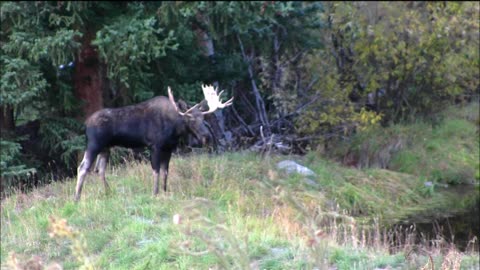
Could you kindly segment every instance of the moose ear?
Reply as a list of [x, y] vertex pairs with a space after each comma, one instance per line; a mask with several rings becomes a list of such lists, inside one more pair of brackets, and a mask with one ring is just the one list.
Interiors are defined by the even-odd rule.
[[207, 111], [209, 109], [208, 104], [206, 100], [204, 100], [200, 102], [200, 106], [199, 107], [201, 111]]
[[188, 105], [182, 100], [178, 100], [177, 105], [178, 103], [178, 106], [181, 111], [184, 111], [188, 110]]

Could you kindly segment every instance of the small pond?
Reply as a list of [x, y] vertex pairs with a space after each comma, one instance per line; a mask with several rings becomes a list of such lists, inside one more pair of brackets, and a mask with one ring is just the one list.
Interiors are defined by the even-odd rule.
[[404, 228], [414, 228], [414, 234], [416, 235], [415, 242], [418, 243], [427, 241], [431, 244], [435, 244], [435, 242], [444, 241], [444, 243], [453, 243], [461, 251], [479, 251], [480, 229], [480, 197], [478, 184], [476, 185], [464, 185], [450, 186], [446, 188], [442, 188], [441, 192], [447, 192], [454, 193], [459, 196], [472, 198], [466, 207], [461, 211], [455, 211], [449, 212], [445, 211], [440, 213], [426, 213], [423, 215], [418, 215], [394, 226], [395, 227], [401, 226]]

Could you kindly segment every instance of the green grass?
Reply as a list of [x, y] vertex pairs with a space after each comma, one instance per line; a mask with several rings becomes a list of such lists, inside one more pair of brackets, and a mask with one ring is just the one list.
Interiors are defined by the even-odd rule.
[[[114, 188], [112, 194], [105, 195], [96, 177], [90, 176], [86, 183], [81, 202], [77, 205], [71, 201], [75, 181], [53, 184], [27, 194], [16, 194], [2, 202], [2, 263], [6, 262], [7, 254], [12, 251], [21, 254], [36, 254], [48, 261], [60, 261], [66, 269], [79, 267], [79, 263], [69, 255], [68, 243], [50, 238], [48, 234], [48, 216], [54, 216], [67, 219], [68, 224], [78, 229], [84, 236], [88, 244], [87, 253], [92, 255], [98, 268], [125, 269], [173, 269], [206, 269], [221, 262], [222, 257], [228, 258], [225, 263], [231, 264], [239, 259], [231, 257], [238, 253], [233, 246], [237, 245], [250, 258], [268, 264], [271, 248], [287, 246], [292, 248], [301, 242], [289, 242], [272, 216], [262, 212], [275, 207], [272, 202], [262, 197], [262, 190], [254, 183], [262, 180], [266, 172], [257, 157], [233, 154], [220, 157], [201, 156], [189, 158], [176, 157], [172, 163], [169, 181], [170, 193], [156, 197], [151, 196], [151, 173], [148, 163], [131, 164], [124, 168], [115, 168], [109, 172], [108, 180]], [[192, 252], [211, 250], [208, 254], [201, 256], [188, 256], [177, 250], [181, 243], [188, 240], [192, 242], [188, 250]], [[172, 217], [176, 212], [187, 220], [197, 221], [187, 228], [173, 224]], [[202, 239], [201, 233], [209, 233], [208, 239]], [[295, 265], [296, 262], [285, 261], [286, 265]], [[241, 168], [235, 168], [238, 163], [245, 165]], [[213, 241], [210, 248], [205, 241]], [[197, 198], [205, 198], [205, 203]], [[204, 222], [208, 218], [210, 223]]]
[[457, 184], [472, 183], [480, 179], [480, 154], [479, 125], [479, 102], [474, 102], [464, 107], [457, 107], [453, 106], [438, 114], [439, 119], [435, 125], [425, 121], [419, 120], [415, 123], [399, 124], [386, 128], [379, 128], [359, 133], [347, 144], [339, 145], [336, 155], [356, 160], [360, 167], [376, 167], [387, 168], [391, 170], [415, 175], [433, 183], [450, 184]]
[[[110, 168], [106, 174], [113, 192], [105, 194], [101, 181], [94, 175], [88, 176], [80, 203], [73, 203], [75, 179], [68, 179], [62, 183], [57, 182], [34, 190], [28, 194], [14, 193], [1, 202], [1, 269], [11, 267], [14, 262], [31, 264], [41, 259], [46, 265], [58, 262], [65, 269], [89, 268], [104, 269], [370, 269], [380, 268], [401, 269], [418, 269], [426, 265], [431, 255], [436, 269], [441, 269], [447, 255], [462, 261], [462, 269], [479, 269], [478, 252], [454, 253], [441, 238], [423, 246], [413, 246], [411, 228], [397, 228], [387, 232], [386, 227], [414, 217], [437, 217], [463, 211], [478, 201], [478, 187], [469, 186], [470, 192], [457, 192], [452, 188], [440, 188], [443, 183], [455, 184], [467, 182], [478, 177], [478, 114], [478, 103], [461, 109], [450, 108], [442, 114], [444, 119], [434, 127], [420, 121], [410, 125], [400, 125], [358, 134], [350, 145], [338, 151], [359, 157], [363, 169], [348, 168], [324, 158], [321, 153], [311, 152], [304, 156], [269, 156], [263, 158], [251, 153], [226, 153], [222, 155], [199, 154], [172, 158], [169, 176], [169, 193], [152, 196], [152, 176], [149, 162], [132, 162]], [[299, 174], [288, 175], [276, 168], [276, 162], [292, 158], [317, 173], [307, 180]], [[57, 226], [52, 218], [67, 220], [68, 224]], [[182, 217], [179, 225], [172, 222], [175, 215]], [[368, 168], [386, 164], [388, 169]], [[424, 185], [429, 180], [435, 185]]]
[[401, 150], [392, 160], [391, 165], [391, 169], [407, 173], [423, 176], [431, 181], [439, 183], [456, 184], [473, 182], [478, 175], [479, 159], [479, 141], [470, 139], [479, 136], [473, 123], [463, 119], [446, 119], [442, 125], [432, 128], [426, 128], [421, 123], [411, 127], [423, 131], [415, 136], [420, 139], [415, 141], [411, 146]]
[[[79, 204], [72, 203], [75, 183], [73, 179], [39, 188], [27, 194], [16, 193], [1, 202], [1, 263], [5, 266], [10, 260], [9, 253], [14, 252], [25, 260], [34, 255], [49, 263], [58, 262], [66, 269], [78, 269], [83, 263], [73, 254], [70, 248], [77, 237], [49, 237], [51, 216], [67, 220], [68, 224], [83, 236], [86, 244], [85, 253], [96, 269], [209, 269], [213, 268], [238, 269], [310, 269], [314, 267], [336, 267], [340, 269], [369, 269], [389, 266], [401, 269], [416, 269], [429, 259], [425, 256], [413, 263], [408, 261], [400, 254], [388, 254], [386, 246], [372, 244], [374, 239], [362, 240], [360, 232], [371, 227], [373, 218], [381, 219], [377, 226], [398, 221], [403, 217], [424, 211], [430, 206], [433, 210], [443, 198], [436, 192], [428, 196], [423, 195], [421, 178], [385, 170], [365, 170], [347, 169], [321, 158], [315, 152], [303, 157], [291, 157], [310, 167], [318, 175], [310, 178], [319, 186], [308, 185], [300, 175], [287, 175], [275, 168], [275, 164], [285, 157], [270, 157], [266, 159], [247, 153], [227, 153], [220, 156], [200, 155], [172, 158], [169, 178], [169, 192], [155, 197], [151, 196], [152, 180], [150, 165], [146, 162], [134, 162], [108, 169], [107, 177], [113, 192], [105, 194], [100, 180], [92, 174], [87, 179]], [[471, 269], [480, 263], [474, 255], [461, 254], [469, 262], [465, 269]], [[181, 216], [183, 222], [174, 225], [172, 218], [177, 214]], [[322, 236], [314, 236], [319, 230], [327, 233]], [[447, 201], [441, 207], [452, 207]], [[440, 261], [443, 255], [437, 254]]]

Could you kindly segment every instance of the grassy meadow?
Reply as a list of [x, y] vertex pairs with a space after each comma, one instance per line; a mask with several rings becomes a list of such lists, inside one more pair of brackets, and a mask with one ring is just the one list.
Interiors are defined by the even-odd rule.
[[[430, 213], [460, 212], [478, 198], [478, 185], [471, 186], [477, 195], [462, 196], [437, 187], [424, 185], [426, 181], [455, 184], [467, 180], [474, 180], [478, 163], [478, 141], [471, 132], [478, 132], [475, 121], [464, 120], [465, 113], [445, 120], [437, 127], [419, 126], [405, 133], [405, 145], [389, 159], [389, 169], [359, 169], [345, 166], [324, 157], [320, 152], [311, 152], [305, 156], [261, 156], [248, 152], [226, 153], [221, 155], [195, 154], [182, 156], [174, 155], [170, 165], [168, 193], [153, 197], [151, 168], [147, 161], [131, 161], [125, 164], [109, 167], [106, 175], [112, 191], [106, 195], [99, 177], [91, 173], [88, 177], [79, 203], [73, 203], [75, 179], [68, 179], [36, 189], [26, 194], [18, 191], [1, 201], [1, 269], [471, 269], [479, 269], [478, 239], [473, 239], [461, 253], [440, 232], [435, 239], [422, 239], [415, 241], [415, 226], [390, 226], [414, 216]], [[278, 162], [287, 159], [294, 160], [314, 171], [316, 175], [306, 178], [298, 174], [287, 174], [275, 166]], [[454, 166], [438, 169], [435, 165], [448, 158]], [[422, 132], [423, 141], [411, 136], [412, 131]], [[462, 124], [460, 132], [453, 132]]]

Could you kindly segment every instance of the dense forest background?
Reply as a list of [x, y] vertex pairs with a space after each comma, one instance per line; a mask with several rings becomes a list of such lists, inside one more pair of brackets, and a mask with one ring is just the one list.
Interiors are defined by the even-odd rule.
[[34, 2], [1, 2], [1, 91], [0, 96], [1, 160], [0, 165], [2, 186], [27, 186], [75, 172], [79, 153], [83, 151], [85, 144], [83, 121], [93, 112], [103, 107], [117, 107], [136, 103], [158, 95], [166, 95], [167, 86], [171, 86], [177, 97], [193, 104], [203, 99], [200, 89], [202, 84], [214, 84], [234, 98], [234, 105], [208, 116], [207, 120], [219, 151], [245, 149], [302, 154], [312, 150], [330, 151], [337, 142], [348, 140], [352, 134], [377, 126], [385, 126], [420, 119], [430, 121], [434, 125], [439, 120], [437, 112], [448, 104], [477, 100], [480, 93], [479, 23], [480, 3], [476, 2], [298, 2], [263, 1], [245, 2], [98, 2], [34, 1]]

